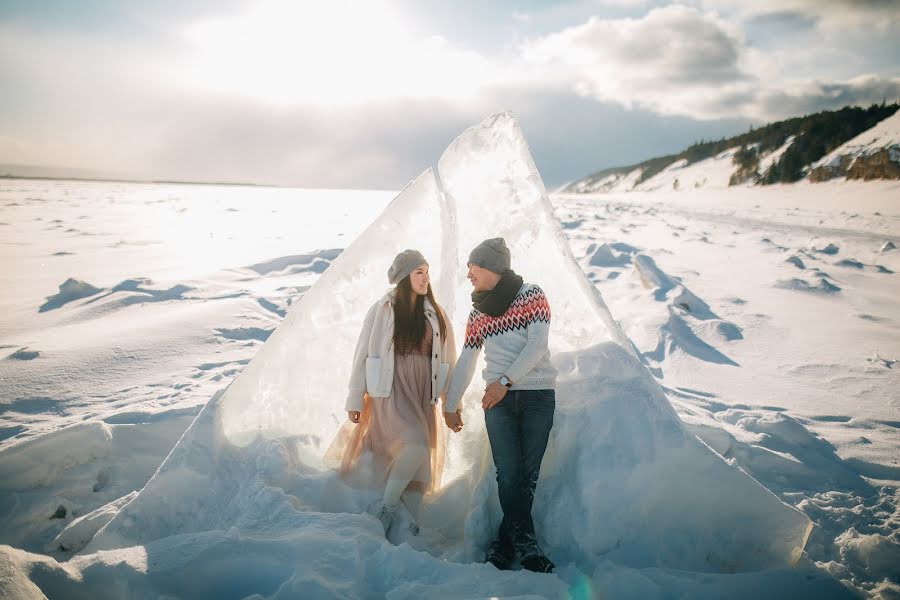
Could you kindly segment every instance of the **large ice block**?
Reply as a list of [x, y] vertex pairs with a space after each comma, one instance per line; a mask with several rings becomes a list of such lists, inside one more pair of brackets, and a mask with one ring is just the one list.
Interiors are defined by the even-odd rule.
[[[504, 236], [511, 250], [514, 270], [545, 290], [552, 308], [550, 348], [559, 371], [556, 420], [539, 483], [534, 514], [538, 533], [557, 562], [572, 561], [587, 571], [604, 559], [632, 566], [658, 566], [703, 571], [738, 571], [790, 565], [798, 560], [811, 528], [809, 520], [689, 433], [570, 252], [520, 128], [511, 114], [502, 112], [469, 129], [450, 145], [436, 166], [415, 179], [341, 255], [297, 304], [229, 388], [212, 399], [148, 484], [94, 539], [89, 550], [144, 543], [172, 535], [238, 526], [245, 532], [273, 532], [286, 525], [303, 527], [306, 511], [326, 510], [321, 495], [321, 456], [343, 419], [350, 360], [366, 310], [387, 288], [386, 271], [396, 252], [417, 247], [429, 259], [437, 299], [447, 311], [459, 341], [471, 303], [465, 275], [469, 250], [485, 238]], [[480, 404], [483, 382], [474, 381], [463, 400], [466, 429], [450, 439], [445, 486], [434, 505], [456, 503], [457, 522], [449, 524], [471, 549], [485, 548], [501, 518]]]

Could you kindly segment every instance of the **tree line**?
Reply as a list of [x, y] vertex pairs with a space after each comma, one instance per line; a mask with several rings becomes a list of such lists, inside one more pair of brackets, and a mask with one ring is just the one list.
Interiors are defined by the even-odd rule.
[[736, 136], [713, 141], [701, 140], [677, 154], [654, 158], [635, 165], [607, 169], [591, 175], [590, 179], [595, 181], [611, 174], [622, 174], [641, 168], [642, 172], [637, 184], [649, 179], [677, 160], [684, 159], [690, 164], [712, 157], [726, 150], [739, 147], [732, 160], [743, 173], [756, 173], [759, 157], [779, 148], [793, 135], [793, 141], [777, 161], [772, 164], [764, 173], [758, 173], [758, 182], [762, 184], [796, 182], [805, 176], [807, 167], [847, 141], [892, 115], [900, 108], [900, 104], [883, 102], [867, 108], [848, 106], [835, 111], [826, 111], [771, 123]]

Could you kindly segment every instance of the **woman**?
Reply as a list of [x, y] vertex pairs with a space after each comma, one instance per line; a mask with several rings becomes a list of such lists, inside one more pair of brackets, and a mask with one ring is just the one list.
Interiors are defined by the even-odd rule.
[[439, 484], [443, 464], [443, 441], [436, 401], [445, 395], [456, 356], [453, 334], [443, 311], [436, 302], [430, 285], [428, 265], [423, 255], [415, 250], [405, 250], [396, 256], [388, 272], [388, 281], [396, 286], [370, 308], [366, 316], [353, 361], [346, 406], [350, 423], [343, 428], [327, 453], [330, 458], [340, 457], [342, 474], [360, 466], [356, 460], [366, 452], [372, 453], [374, 472], [369, 479], [384, 484], [384, 494], [375, 511], [387, 534], [402, 500], [415, 521], [409, 527], [413, 534], [418, 533], [418, 522], [424, 493], [433, 491]]

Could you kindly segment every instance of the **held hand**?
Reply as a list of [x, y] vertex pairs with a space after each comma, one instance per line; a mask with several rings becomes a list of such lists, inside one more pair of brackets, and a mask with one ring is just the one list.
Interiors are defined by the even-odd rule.
[[348, 418], [350, 422], [355, 423], [359, 423], [360, 415], [361, 413], [358, 411], [348, 411]]
[[500, 402], [505, 396], [508, 390], [506, 386], [502, 385], [498, 382], [493, 382], [488, 385], [482, 400], [482, 406], [484, 410], [488, 410]]
[[461, 416], [458, 412], [451, 412], [453, 413], [443, 412], [445, 422], [448, 428], [455, 432], [459, 432], [463, 426], [463, 422]]

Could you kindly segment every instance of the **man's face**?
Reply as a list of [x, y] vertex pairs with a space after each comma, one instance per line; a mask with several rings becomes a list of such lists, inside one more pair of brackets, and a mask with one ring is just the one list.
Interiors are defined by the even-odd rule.
[[495, 287], [500, 278], [500, 275], [477, 265], [469, 263], [468, 268], [468, 272], [467, 277], [472, 284], [475, 292], [489, 291]]

